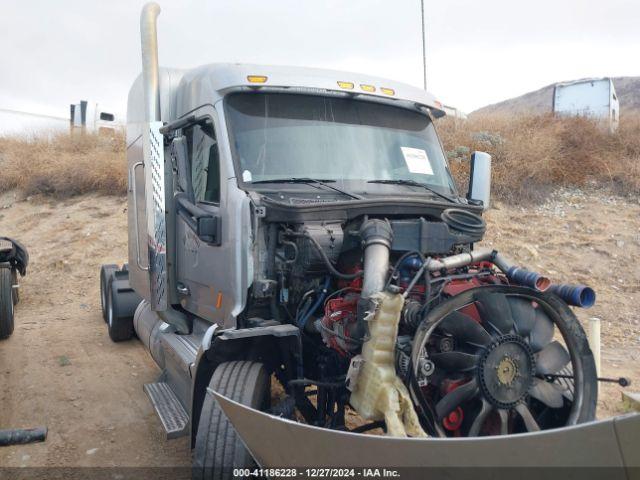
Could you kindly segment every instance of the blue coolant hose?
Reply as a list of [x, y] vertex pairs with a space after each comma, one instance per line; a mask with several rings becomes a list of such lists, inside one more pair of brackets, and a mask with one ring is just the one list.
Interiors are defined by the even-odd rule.
[[323, 302], [326, 296], [330, 282], [330, 278], [328, 275], [325, 279], [325, 282], [314, 304], [300, 316], [298, 323], [298, 327], [303, 330], [309, 318], [317, 309]]

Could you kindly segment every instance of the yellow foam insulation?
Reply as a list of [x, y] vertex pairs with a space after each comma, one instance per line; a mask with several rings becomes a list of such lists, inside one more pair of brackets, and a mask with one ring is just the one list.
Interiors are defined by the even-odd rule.
[[387, 435], [401, 437], [423, 437], [427, 436], [421, 427], [407, 388], [396, 374], [395, 365], [395, 345], [398, 332], [398, 326], [404, 302], [402, 295], [382, 292], [371, 297], [375, 308], [365, 316], [370, 336], [364, 343], [361, 356], [363, 361], [355, 381], [350, 399], [350, 403], [364, 419], [374, 421], [384, 420], [387, 427]]

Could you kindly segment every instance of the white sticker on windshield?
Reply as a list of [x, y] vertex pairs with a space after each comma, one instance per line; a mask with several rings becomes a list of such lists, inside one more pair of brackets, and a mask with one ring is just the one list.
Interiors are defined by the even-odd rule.
[[411, 173], [416, 173], [420, 174], [433, 175], [433, 170], [425, 150], [408, 147], [401, 147], [404, 158], [408, 168]]
[[242, 178], [244, 182], [252, 182], [252, 175], [250, 171], [248, 170], [244, 170], [242, 174]]

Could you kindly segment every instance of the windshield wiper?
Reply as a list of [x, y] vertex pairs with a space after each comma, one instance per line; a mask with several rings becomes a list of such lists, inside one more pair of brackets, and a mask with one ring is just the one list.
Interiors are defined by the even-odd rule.
[[460, 203], [453, 198], [439, 192], [434, 189], [427, 184], [420, 182], [412, 180], [404, 179], [382, 179], [378, 180], [371, 180], [366, 183], [390, 184], [399, 185], [403, 185], [419, 187], [423, 188], [427, 190], [433, 194], [446, 200], [452, 203]]
[[295, 183], [313, 185], [319, 185], [327, 189], [331, 190], [358, 200], [362, 199], [362, 197], [348, 192], [328, 184], [330, 182], [335, 184], [335, 180], [327, 179], [317, 179], [305, 177], [292, 177], [288, 178], [278, 179], [261, 180], [250, 182], [253, 184], [278, 183]]

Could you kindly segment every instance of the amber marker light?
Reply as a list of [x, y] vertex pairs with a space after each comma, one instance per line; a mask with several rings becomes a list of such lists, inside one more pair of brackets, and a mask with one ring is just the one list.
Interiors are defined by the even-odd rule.
[[247, 78], [248, 82], [252, 83], [261, 84], [265, 83], [268, 79], [268, 77], [267, 76], [253, 75], [248, 75]]

